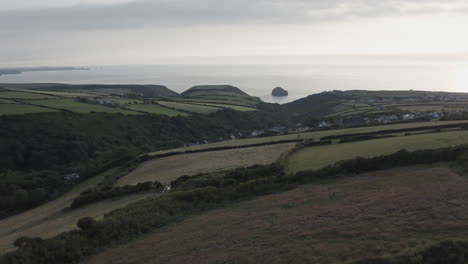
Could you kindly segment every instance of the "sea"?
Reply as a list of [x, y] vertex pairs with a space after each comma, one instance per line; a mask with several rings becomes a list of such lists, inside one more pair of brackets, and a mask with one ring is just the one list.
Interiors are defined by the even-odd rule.
[[[173, 64], [118, 66], [87, 66], [90, 70], [27, 72], [16, 75], [0, 75], [0, 83], [52, 83], [89, 84], [153, 84], [164, 85], [173, 90], [180, 93], [196, 85], [225, 84], [236, 86], [250, 95], [260, 97], [263, 101], [282, 104], [313, 94], [333, 90], [412, 90], [440, 91], [459, 92], [468, 92], [468, 59], [429, 59], [425, 58], [409, 59], [382, 58], [361, 60], [328, 60], [323, 58], [319, 60], [310, 60], [297, 63], [280, 63], [276, 62], [255, 64], [251, 62], [245, 64], [239, 63]], [[282, 87], [290, 93], [288, 97], [271, 97], [271, 90], [276, 87]]]

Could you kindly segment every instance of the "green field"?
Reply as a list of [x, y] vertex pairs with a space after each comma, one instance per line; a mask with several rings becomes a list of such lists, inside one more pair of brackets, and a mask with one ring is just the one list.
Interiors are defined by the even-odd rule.
[[449, 132], [396, 137], [347, 143], [313, 147], [309, 147], [293, 154], [287, 159], [287, 172], [291, 173], [299, 171], [319, 169], [328, 165], [331, 165], [339, 161], [352, 159], [359, 156], [369, 158], [394, 153], [400, 150], [405, 149], [409, 151], [413, 151], [427, 149], [434, 149], [464, 144], [468, 144], [468, 131], [453, 131]]
[[[307, 132], [301, 133], [301, 139], [310, 139], [319, 140], [321, 137], [333, 135], [339, 135], [355, 133], [363, 133], [380, 131], [385, 130], [409, 128], [436, 126], [463, 123], [468, 123], [468, 121], [437, 121], [423, 122], [399, 124], [386, 125], [366, 127], [331, 130], [327, 130], [312, 132]], [[229, 147], [242, 146], [263, 143], [280, 141], [281, 140], [291, 140], [298, 139], [298, 135], [295, 133], [291, 133], [293, 134], [279, 136], [251, 138], [245, 139], [224, 141], [207, 144], [198, 145], [184, 148], [180, 148], [151, 153], [155, 155], [175, 151], [181, 152], [189, 150], [198, 150], [217, 147]]]
[[408, 111], [434, 111], [453, 110], [461, 110], [467, 108], [468, 108], [468, 105], [457, 105], [445, 104], [442, 104], [438, 105], [417, 105], [405, 106], [401, 106], [395, 107], [401, 110]]
[[12, 91], [10, 92], [0, 92], [0, 98], [4, 98], [21, 99], [45, 99], [52, 98], [50, 99], [57, 98], [57, 96], [28, 92], [20, 92]]
[[243, 100], [242, 97], [224, 98], [220, 99], [204, 98], [192, 98], [184, 97], [182, 98], [172, 98], [170, 99], [177, 102], [186, 103], [208, 104], [230, 105], [236, 105], [255, 108], [253, 107], [259, 102], [255, 101], [247, 100]]
[[0, 97], [0, 104], [18, 104], [18, 102], [11, 100], [5, 99], [1, 99]]
[[15, 115], [31, 113], [50, 112], [57, 112], [57, 110], [44, 108], [42, 107], [30, 105], [20, 104], [6, 104], [0, 103], [0, 115]]
[[266, 146], [227, 150], [195, 153], [179, 155], [151, 160], [141, 164], [138, 168], [126, 176], [119, 180], [118, 185], [133, 185], [141, 182], [152, 181], [159, 181], [163, 183], [167, 183], [181, 176], [188, 175], [194, 175], [200, 173], [206, 173], [243, 167], [247, 167], [259, 164], [265, 165], [273, 163], [280, 157], [282, 153], [286, 152], [294, 147], [295, 143], [288, 143], [286, 144], [281, 144]]
[[45, 100], [34, 100], [30, 101], [30, 103], [43, 106], [50, 107], [67, 110], [78, 113], [101, 112], [111, 113], [134, 114], [142, 114], [136, 112], [125, 110], [120, 108], [108, 107], [94, 104], [82, 103], [77, 101], [73, 99], [49, 99]]
[[187, 116], [190, 114], [171, 109], [155, 104], [132, 104], [134, 105], [129, 105], [125, 107], [136, 111], [141, 111], [146, 112], [151, 114], [155, 114], [171, 116]]
[[173, 108], [184, 111], [192, 112], [193, 113], [206, 114], [214, 112], [221, 109], [222, 108], [206, 106], [191, 104], [180, 103], [163, 101], [158, 101], [158, 103], [166, 107]]
[[61, 97], [75, 98], [78, 97], [94, 97], [95, 95], [83, 92], [84, 93], [70, 92], [63, 92], [49, 91], [45, 91], [27, 90], [17, 90], [31, 93], [42, 94], [51, 95]]
[[250, 111], [256, 111], [256, 109], [251, 107], [241, 106], [226, 104], [207, 103], [206, 103], [198, 103], [196, 104], [203, 105], [212, 106], [216, 107], [225, 108], [229, 108], [234, 109], [234, 110], [243, 112]]

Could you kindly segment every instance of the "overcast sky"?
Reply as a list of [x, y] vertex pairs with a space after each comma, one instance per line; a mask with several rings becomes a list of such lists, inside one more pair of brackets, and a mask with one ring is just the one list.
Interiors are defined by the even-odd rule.
[[314, 55], [339, 54], [415, 54], [468, 53], [468, 1], [464, 0], [248, 0], [6, 0], [0, 0], [0, 66], [49, 65], [76, 65], [153, 64], [181, 60], [185, 57]]

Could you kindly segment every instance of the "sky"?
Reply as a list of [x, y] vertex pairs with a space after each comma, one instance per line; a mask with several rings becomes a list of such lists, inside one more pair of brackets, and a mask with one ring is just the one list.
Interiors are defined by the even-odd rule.
[[210, 58], [247, 58], [267, 56], [350, 55], [444, 55], [454, 57], [468, 55], [468, 1], [463, 0], [231, 0], [13, 0], [0, 0], [0, 66], [78, 65], [139, 65], [190, 61], [195, 62]]

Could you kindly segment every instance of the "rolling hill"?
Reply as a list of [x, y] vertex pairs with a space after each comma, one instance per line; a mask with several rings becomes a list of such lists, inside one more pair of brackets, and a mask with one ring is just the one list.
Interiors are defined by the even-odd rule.
[[67, 84], [28, 84], [0, 84], [0, 87], [11, 89], [29, 89], [39, 91], [68, 92], [76, 92], [93, 93], [97, 95], [116, 94], [136, 95], [148, 98], [159, 97], [177, 97], [179, 94], [161, 85], [129, 85], [113, 84], [109, 85], [97, 84], [77, 85]]
[[[343, 91], [335, 90], [311, 95], [286, 104], [287, 108], [292, 112], [299, 115], [307, 114], [311, 116], [320, 117], [324, 117], [338, 113], [343, 114], [349, 112], [349, 113], [360, 114], [364, 112], [382, 112], [383, 109], [394, 110], [395, 107], [409, 105], [426, 105], [438, 106], [458, 103], [466, 107], [468, 104], [468, 93], [462, 93], [439, 92], [421, 91], [377, 91], [355, 90]], [[429, 106], [428, 110], [432, 109]]]

